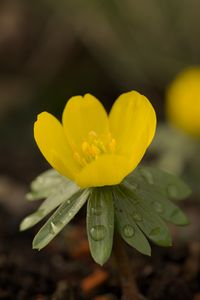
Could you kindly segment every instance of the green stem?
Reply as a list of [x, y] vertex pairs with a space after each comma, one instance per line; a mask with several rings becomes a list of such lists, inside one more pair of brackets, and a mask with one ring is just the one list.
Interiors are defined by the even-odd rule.
[[133, 275], [133, 271], [131, 267], [130, 260], [126, 251], [124, 243], [117, 233], [114, 238], [114, 254], [120, 278], [122, 289], [123, 295], [123, 299], [126, 300], [139, 300], [141, 299], [135, 279]]

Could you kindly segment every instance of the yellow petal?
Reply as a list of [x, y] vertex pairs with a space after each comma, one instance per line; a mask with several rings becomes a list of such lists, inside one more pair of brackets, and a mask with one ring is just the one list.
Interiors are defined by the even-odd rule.
[[71, 146], [74, 150], [78, 148], [79, 150], [84, 140], [88, 138], [88, 133], [93, 132], [101, 136], [102, 140], [108, 134], [109, 130], [108, 116], [104, 108], [100, 102], [93, 96], [89, 94], [84, 95], [86, 96], [75, 96], [71, 98], [67, 103], [64, 110], [63, 115], [63, 126], [69, 142]]
[[142, 158], [147, 148], [151, 142], [154, 136], [156, 127], [156, 115], [153, 107], [147, 98], [135, 91], [131, 91], [123, 94], [117, 99], [112, 108], [109, 116], [110, 128], [112, 136], [116, 139], [116, 154], [122, 155], [126, 157], [130, 160], [131, 167], [132, 171], [138, 164]]
[[130, 171], [130, 166], [129, 162], [125, 157], [114, 155], [102, 155], [82, 169], [83, 170], [79, 173], [78, 173], [75, 179], [77, 185], [83, 188], [90, 187], [100, 186], [111, 185], [119, 184]]
[[46, 112], [42, 112], [44, 113], [39, 114], [37, 120], [34, 125], [34, 136], [37, 144], [40, 150], [46, 159], [52, 167], [56, 169], [59, 173], [73, 180], [77, 171], [79, 171], [79, 167], [73, 159], [71, 150], [68, 144], [67, 139], [62, 126], [60, 122], [52, 115]]

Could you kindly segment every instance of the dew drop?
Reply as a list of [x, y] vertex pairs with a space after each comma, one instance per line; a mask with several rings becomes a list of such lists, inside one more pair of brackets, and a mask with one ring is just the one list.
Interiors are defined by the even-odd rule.
[[90, 234], [91, 238], [95, 241], [99, 241], [103, 240], [106, 234], [106, 229], [104, 225], [95, 225], [97, 226], [93, 226], [90, 230]]
[[69, 199], [67, 202], [68, 206], [69, 205], [71, 201]]
[[119, 207], [116, 205], [114, 206], [116, 211], [122, 213], [123, 213], [123, 209], [122, 211], [121, 207]]
[[58, 229], [58, 228], [52, 221], [50, 224], [51, 228], [51, 232], [52, 234], [56, 234]]
[[137, 190], [139, 188], [139, 184], [134, 182], [125, 181], [124, 185], [128, 188], [130, 188], [132, 190]]
[[132, 183], [133, 190], [134, 188], [136, 190], [140, 187], [138, 183]]
[[177, 198], [179, 194], [177, 187], [174, 185], [172, 184], [167, 187], [167, 192], [169, 196], [173, 198]]
[[102, 214], [103, 210], [101, 205], [99, 205], [95, 207], [92, 207], [91, 211], [93, 212], [91, 213], [98, 216]]
[[125, 225], [123, 228], [123, 232], [125, 237], [129, 238], [133, 236], [134, 236], [135, 232], [135, 230], [133, 226], [129, 225]]
[[135, 206], [140, 204], [140, 202], [138, 198], [132, 198], [134, 197], [128, 199], [130, 199], [130, 200]]
[[152, 203], [154, 204], [153, 205], [156, 212], [161, 213], [165, 210], [164, 209], [163, 206], [160, 202], [156, 201]]
[[137, 212], [133, 212], [132, 215], [132, 216], [134, 220], [134, 221], [139, 222], [141, 222], [143, 220], [142, 215]]
[[142, 176], [143, 176], [146, 181], [150, 184], [154, 184], [154, 179], [152, 174], [149, 170], [145, 169], [141, 169], [140, 171]]
[[160, 227], [156, 227], [152, 229], [149, 233], [150, 236], [153, 236], [160, 235], [161, 231]]
[[57, 222], [51, 222], [51, 228], [52, 234], [55, 234], [59, 232], [60, 230], [64, 225], [64, 223], [60, 220], [55, 221]]

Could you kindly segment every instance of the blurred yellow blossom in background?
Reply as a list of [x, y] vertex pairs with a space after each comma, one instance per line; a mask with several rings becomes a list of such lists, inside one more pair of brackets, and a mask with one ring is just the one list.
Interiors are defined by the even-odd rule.
[[192, 67], [187, 69], [186, 69], [179, 74], [177, 76], [169, 87], [167, 91], [166, 100], [166, 111], [167, 117], [171, 123], [182, 130], [188, 134], [193, 136], [200, 137], [200, 67]]

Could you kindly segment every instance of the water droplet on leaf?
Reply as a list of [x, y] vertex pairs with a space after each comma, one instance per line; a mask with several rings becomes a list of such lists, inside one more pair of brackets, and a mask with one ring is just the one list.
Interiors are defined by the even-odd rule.
[[133, 211], [132, 216], [134, 220], [134, 221], [138, 222], [142, 221], [143, 217], [142, 219], [142, 215], [137, 212], [134, 212]]
[[135, 230], [133, 226], [129, 225], [125, 225], [123, 228], [123, 232], [125, 237], [130, 238], [131, 237], [135, 234]]
[[52, 221], [50, 224], [51, 228], [51, 230], [52, 234], [56, 234], [56, 233], [58, 229], [58, 228]]
[[95, 225], [97, 226], [93, 226], [90, 230], [90, 234], [91, 238], [95, 241], [102, 241], [100, 240], [104, 239], [106, 233], [106, 229], [104, 225]]
[[91, 211], [92, 209], [92, 214], [97, 215], [97, 216], [102, 214], [103, 211], [102, 206], [98, 205], [98, 206], [92, 208]]
[[154, 179], [152, 174], [149, 170], [145, 169], [141, 169], [141, 174], [144, 178], [149, 184], [154, 184]]
[[51, 230], [52, 234], [55, 234], [59, 232], [57, 231], [61, 231], [60, 230], [63, 226], [64, 225], [62, 221], [60, 220], [55, 221], [57, 222], [53, 222], [49, 223], [51, 224]]
[[134, 182], [125, 181], [125, 186], [130, 189], [135, 190], [137, 190], [139, 188], [139, 184]]
[[160, 235], [160, 231], [161, 231], [159, 227], [157, 227], [153, 228], [150, 232], [149, 235], [152, 236]]
[[161, 213], [165, 210], [164, 209], [163, 206], [160, 202], [156, 201], [152, 203], [154, 204], [153, 205], [156, 212]]

